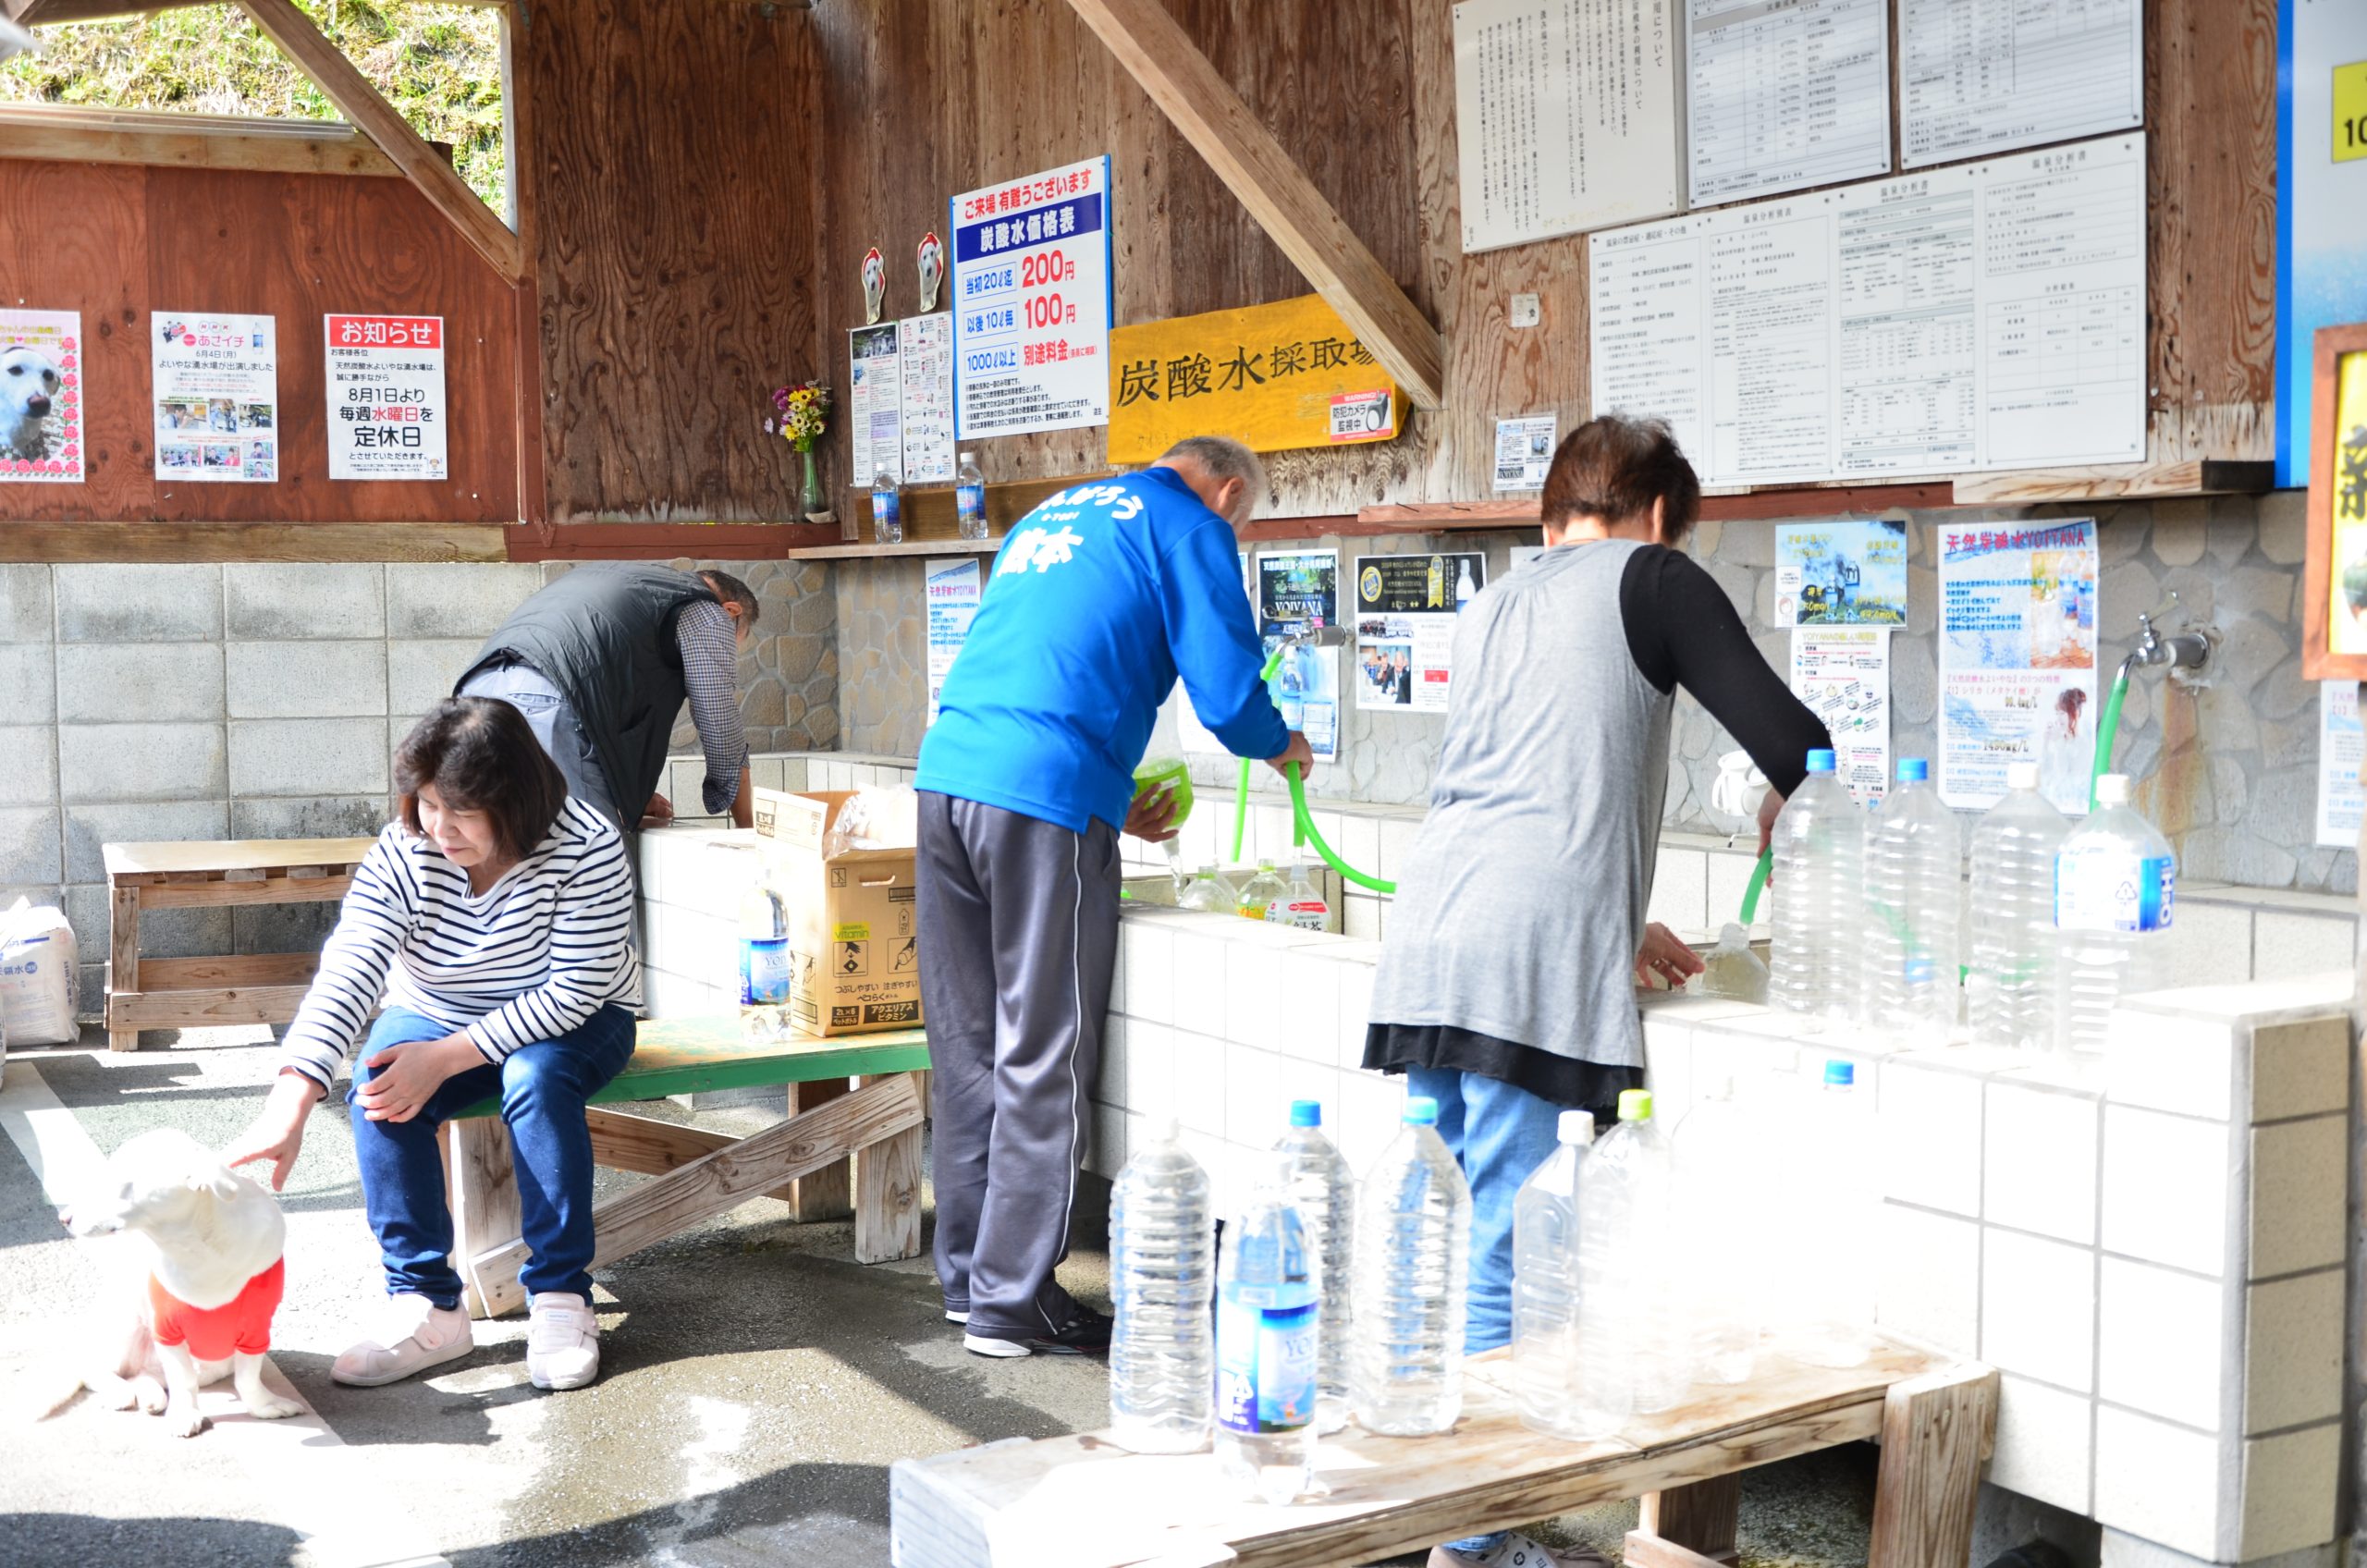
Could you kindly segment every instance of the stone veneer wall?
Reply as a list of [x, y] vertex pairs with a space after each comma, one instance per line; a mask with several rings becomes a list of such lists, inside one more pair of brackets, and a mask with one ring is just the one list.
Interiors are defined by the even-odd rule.
[[[374, 835], [387, 819], [391, 746], [453, 682], [499, 620], [565, 565], [0, 565], [0, 908], [20, 894], [65, 907], [81, 947], [84, 1010], [97, 1009], [110, 918], [100, 847], [108, 840]], [[753, 748], [766, 753], [831, 746], [837, 740], [835, 604], [823, 568], [811, 564], [679, 561], [674, 566], [713, 565], [748, 581], [764, 607], [760, 638], [742, 660], [742, 706]], [[158, 912], [141, 922], [150, 957], [316, 948], [336, 913], [334, 904]], [[677, 743], [695, 745], [685, 721]]]
[[[2358, 885], [2355, 852], [2313, 846], [2317, 715], [2314, 687], [2300, 677], [2299, 595], [2304, 541], [2303, 493], [1993, 510], [1989, 518], [2093, 516], [2100, 524], [2102, 686], [2136, 640], [2137, 618], [2177, 592], [2187, 610], [2223, 636], [2208, 685], [2200, 692], [2171, 691], [2159, 672], [2140, 672], [2128, 697], [2116, 762], [2139, 778], [2139, 804], [2177, 844], [2182, 876], [2254, 886], [2352, 893]], [[919, 561], [842, 564], [835, 576], [848, 749], [911, 757], [920, 743], [926, 687]], [[1343, 764], [1317, 770], [1314, 794], [1388, 804], [1425, 802], [1443, 720], [1392, 712], [1347, 713]], [[1894, 751], [1899, 755], [1930, 754], [1937, 743], [1936, 526], [1972, 513], [1910, 512], [1909, 628], [1893, 637]], [[1702, 523], [1690, 549], [1727, 591], [1778, 669], [1788, 668], [1788, 634], [1772, 629], [1773, 522]], [[1672, 781], [1665, 821], [1674, 829], [1711, 830], [1700, 802], [1731, 741], [1697, 704], [1680, 693], [1673, 735]], [[1311, 541], [1353, 556], [1448, 547], [1486, 552], [1491, 575], [1508, 570], [1510, 546], [1533, 533]], [[1231, 777], [1221, 758], [1195, 756], [1196, 778], [1221, 785]], [[1173, 746], [1165, 720], [1154, 748]]]

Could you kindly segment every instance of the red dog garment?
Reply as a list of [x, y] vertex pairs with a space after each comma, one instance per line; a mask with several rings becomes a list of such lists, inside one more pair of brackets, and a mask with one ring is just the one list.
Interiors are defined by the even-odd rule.
[[174, 1298], [153, 1275], [149, 1282], [154, 1336], [159, 1344], [170, 1346], [187, 1342], [191, 1354], [202, 1361], [227, 1360], [234, 1352], [261, 1355], [270, 1348], [270, 1324], [284, 1293], [284, 1258], [251, 1279], [233, 1300], [218, 1308], [202, 1309]]

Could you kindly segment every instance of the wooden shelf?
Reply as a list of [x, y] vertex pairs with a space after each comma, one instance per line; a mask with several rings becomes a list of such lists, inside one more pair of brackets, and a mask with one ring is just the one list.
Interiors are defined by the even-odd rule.
[[983, 540], [946, 539], [908, 540], [897, 544], [856, 543], [792, 548], [786, 553], [786, 559], [812, 560], [942, 557], [974, 554], [990, 556], [1000, 551], [1007, 534], [996, 534]]
[[503, 525], [491, 523], [386, 522], [202, 522], [159, 521], [0, 522], [0, 563], [421, 562], [498, 562], [506, 559]]

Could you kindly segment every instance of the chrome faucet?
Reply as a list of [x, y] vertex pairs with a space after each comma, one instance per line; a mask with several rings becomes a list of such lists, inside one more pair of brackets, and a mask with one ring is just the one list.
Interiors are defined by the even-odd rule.
[[2166, 667], [2170, 668], [2200, 670], [2208, 660], [2211, 650], [2211, 636], [2200, 630], [2181, 630], [2165, 637], [2154, 624], [2155, 618], [2176, 608], [2182, 627], [2189, 619], [2175, 590], [2165, 604], [2152, 612], [2139, 615], [2140, 636], [2137, 645], [2119, 666], [2118, 680], [2124, 683], [2135, 668]]

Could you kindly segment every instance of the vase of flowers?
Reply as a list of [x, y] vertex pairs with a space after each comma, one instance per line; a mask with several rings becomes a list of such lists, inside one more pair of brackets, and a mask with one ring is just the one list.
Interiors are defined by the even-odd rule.
[[816, 380], [781, 387], [772, 396], [778, 421], [768, 418], [765, 423], [768, 432], [775, 430], [797, 450], [803, 467], [797, 505], [809, 521], [825, 521], [832, 515], [828, 501], [819, 479], [813, 447], [825, 432], [831, 401], [828, 386]]

